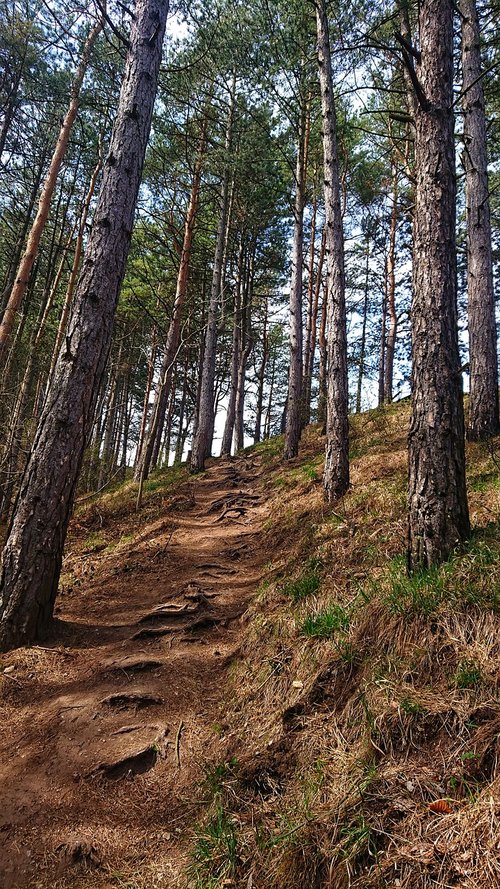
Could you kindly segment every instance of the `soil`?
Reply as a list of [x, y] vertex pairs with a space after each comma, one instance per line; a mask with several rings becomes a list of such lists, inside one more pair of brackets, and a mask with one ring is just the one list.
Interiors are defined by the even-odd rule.
[[102, 546], [68, 553], [66, 565], [80, 581], [62, 589], [52, 638], [43, 644], [2, 656], [0, 683], [0, 886], [4, 889], [19, 887], [169, 887], [181, 885], [193, 829], [204, 760], [216, 756], [221, 712], [232, 662], [237, 656], [243, 627], [240, 619], [258, 585], [269, 556], [261, 542], [266, 511], [258, 456], [213, 462], [205, 473], [180, 486], [169, 514], [143, 525], [128, 547], [109, 551]]

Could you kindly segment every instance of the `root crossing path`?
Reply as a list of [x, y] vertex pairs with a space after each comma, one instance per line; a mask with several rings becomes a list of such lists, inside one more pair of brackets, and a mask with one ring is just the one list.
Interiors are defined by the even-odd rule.
[[53, 639], [43, 645], [4, 655], [1, 668], [0, 783], [0, 886], [4, 889], [19, 887], [163, 887], [179, 885], [192, 833], [203, 761], [216, 755], [221, 712], [230, 665], [236, 658], [242, 631], [240, 619], [258, 585], [268, 556], [262, 544], [262, 524], [267, 514], [261, 483], [258, 456], [214, 462], [206, 472], [181, 486], [162, 517], [143, 526], [127, 546], [82, 557], [66, 556], [81, 579], [62, 592]]

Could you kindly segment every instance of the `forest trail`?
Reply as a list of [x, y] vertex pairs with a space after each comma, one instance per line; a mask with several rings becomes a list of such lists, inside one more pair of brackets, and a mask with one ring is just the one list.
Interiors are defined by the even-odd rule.
[[[262, 546], [260, 532], [267, 513], [261, 486], [259, 456], [215, 461], [205, 473], [182, 484], [163, 518], [143, 526], [126, 550], [66, 556], [74, 575], [84, 569], [82, 582], [62, 591], [54, 637], [47, 644], [5, 654], [0, 727], [0, 832], [2, 851], [0, 874], [1, 887], [125, 886], [140, 873], [145, 885], [172, 885], [183, 864], [183, 852], [191, 837], [195, 793], [201, 779], [200, 765], [218, 742], [217, 726], [228, 671], [239, 645], [242, 628], [239, 619], [256, 589], [269, 556]], [[157, 869], [160, 850], [163, 870]]]

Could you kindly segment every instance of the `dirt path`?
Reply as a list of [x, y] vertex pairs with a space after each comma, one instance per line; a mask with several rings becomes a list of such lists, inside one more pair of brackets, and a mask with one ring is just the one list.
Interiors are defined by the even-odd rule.
[[200, 764], [218, 745], [217, 725], [228, 669], [238, 649], [241, 626], [239, 619], [258, 584], [267, 555], [260, 545], [260, 530], [267, 511], [260, 486], [258, 458], [219, 461], [179, 490], [178, 510], [143, 528], [126, 553], [102, 554], [89, 581], [62, 597], [56, 636], [44, 648], [34, 647], [3, 656], [0, 739], [0, 886], [4, 889], [15, 887], [135, 887], [173, 886], [181, 870], [194, 814], [193, 796], [200, 778]]

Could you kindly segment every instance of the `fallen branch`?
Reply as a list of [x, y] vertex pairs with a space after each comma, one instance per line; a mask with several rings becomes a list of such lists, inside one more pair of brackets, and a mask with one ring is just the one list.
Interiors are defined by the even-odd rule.
[[181, 735], [184, 725], [183, 721], [181, 720], [178, 727], [175, 740], [175, 751], [177, 766], [180, 770], [181, 767], [180, 752], [180, 743]]

